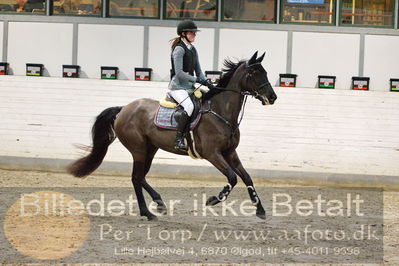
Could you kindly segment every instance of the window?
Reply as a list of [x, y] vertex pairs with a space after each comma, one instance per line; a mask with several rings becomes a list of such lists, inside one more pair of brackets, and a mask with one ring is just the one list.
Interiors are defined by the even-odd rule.
[[201, 19], [216, 20], [217, 16], [217, 0], [165, 0], [166, 4], [165, 17], [168, 18], [182, 18]]
[[102, 1], [100, 0], [54, 0], [53, 5], [53, 13], [55, 14], [72, 15], [97, 15], [97, 16], [101, 15]]
[[45, 0], [0, 0], [0, 12], [4, 12], [23, 13], [35, 13], [44, 14], [45, 12]]
[[110, 0], [109, 9], [109, 16], [125, 16], [138, 17], [142, 17], [159, 18], [159, 9], [158, 5], [159, 1], [157, 0]]
[[223, 0], [223, 20], [232, 20], [255, 21], [275, 21], [276, 0], [239, 0], [235, 1], [227, 0]]
[[342, 0], [341, 5], [341, 25], [361, 25], [380, 26], [384, 26], [393, 27], [393, 7], [394, 1], [392, 0]]
[[288, 23], [312, 23], [333, 24], [335, 21], [334, 11], [335, 9], [335, 0], [282, 0], [282, 4], [281, 21]]

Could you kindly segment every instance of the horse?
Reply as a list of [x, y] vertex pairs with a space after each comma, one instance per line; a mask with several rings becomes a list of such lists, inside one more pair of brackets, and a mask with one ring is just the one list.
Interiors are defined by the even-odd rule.
[[[252, 179], [243, 166], [236, 151], [240, 139], [239, 124], [238, 118], [245, 99], [249, 95], [261, 101], [262, 105], [272, 105], [277, 97], [268, 79], [267, 74], [261, 63], [266, 53], [257, 58], [259, 52], [255, 52], [249, 60], [242, 60], [236, 63], [226, 58], [224, 62], [223, 74], [216, 87], [221, 91], [202, 103], [201, 110], [202, 114], [199, 124], [192, 130], [196, 151], [202, 158], [207, 160], [223, 174], [227, 177], [228, 183], [222, 189], [218, 195], [209, 197], [206, 203], [207, 206], [213, 206], [225, 200], [237, 183], [237, 175], [241, 178], [247, 188], [251, 202], [256, 208], [256, 216], [262, 219], [266, 219], [266, 212], [255, 189]], [[147, 183], [146, 176], [150, 169], [154, 157], [158, 149], [181, 155], [189, 155], [184, 151], [179, 151], [174, 148], [175, 131], [159, 128], [154, 123], [154, 117], [159, 106], [159, 102], [152, 99], [143, 98], [134, 101], [127, 105], [107, 108], [98, 115], [92, 127], [92, 144], [88, 154], [69, 165], [66, 171], [76, 177], [84, 177], [90, 174], [100, 166], [107, 152], [109, 145], [117, 138], [131, 154], [133, 158], [133, 167], [131, 179], [137, 199], [141, 216], [146, 216], [148, 220], [157, 220], [156, 216], [148, 210], [143, 194], [143, 187], [157, 205], [157, 211], [162, 214], [166, 214], [166, 207], [159, 193]]]

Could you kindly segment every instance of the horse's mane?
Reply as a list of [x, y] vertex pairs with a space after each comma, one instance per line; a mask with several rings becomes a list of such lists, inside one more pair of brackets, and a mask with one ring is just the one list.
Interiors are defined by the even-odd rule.
[[225, 67], [221, 70], [224, 72], [221, 77], [217, 85], [217, 87], [221, 87], [225, 88], [229, 82], [235, 72], [239, 66], [245, 62], [245, 60], [242, 60], [236, 63], [233, 62], [229, 59], [225, 59], [223, 64], [224, 66]]

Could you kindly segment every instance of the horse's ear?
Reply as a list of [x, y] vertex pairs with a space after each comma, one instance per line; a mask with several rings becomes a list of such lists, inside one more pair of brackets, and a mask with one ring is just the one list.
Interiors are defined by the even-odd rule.
[[248, 65], [250, 65], [256, 62], [256, 58], [257, 58], [258, 51], [256, 51], [252, 57], [248, 60]]
[[261, 56], [257, 59], [256, 60], [257, 63], [261, 63], [263, 60], [265, 55], [265, 51], [262, 55], [263, 56]]

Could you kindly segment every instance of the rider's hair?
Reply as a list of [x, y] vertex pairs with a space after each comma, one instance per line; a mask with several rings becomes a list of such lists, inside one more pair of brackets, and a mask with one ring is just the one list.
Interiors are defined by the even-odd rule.
[[181, 37], [181, 36], [177, 37], [176, 37], [172, 39], [169, 41], [171, 44], [172, 52], [176, 46], [179, 41], [180, 43]]

